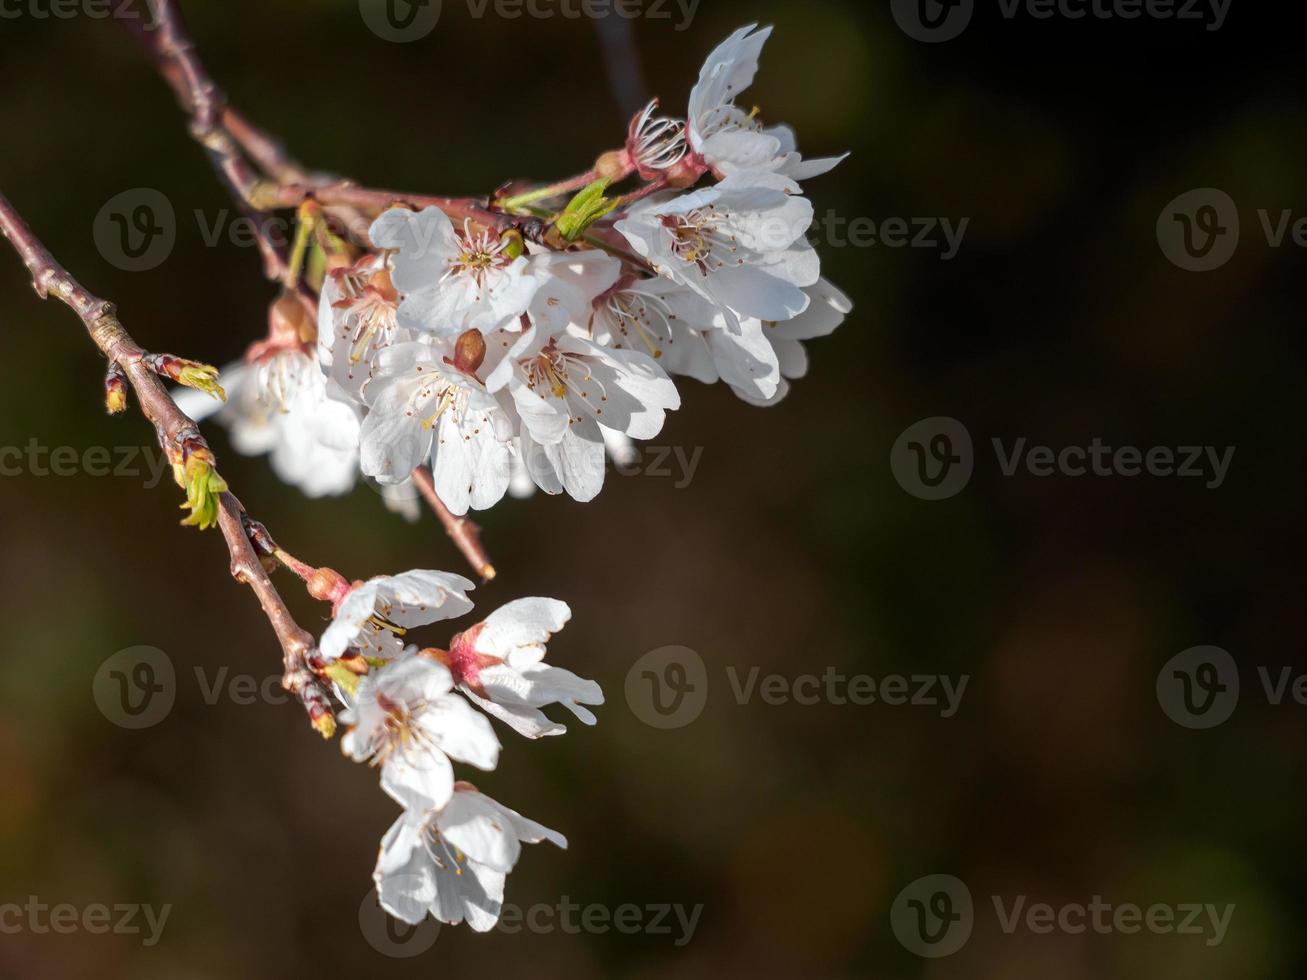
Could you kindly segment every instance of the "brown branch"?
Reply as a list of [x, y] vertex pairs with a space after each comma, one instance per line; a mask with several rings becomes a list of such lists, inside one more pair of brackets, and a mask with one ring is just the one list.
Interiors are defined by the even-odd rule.
[[423, 466], [413, 470], [412, 480], [432, 510], [441, 522], [450, 538], [485, 582], [493, 580], [497, 573], [481, 542], [478, 526], [468, 518], [452, 514], [437, 494], [431, 472]]
[[193, 43], [183, 23], [179, 9], [173, 0], [162, 0], [155, 7], [155, 22], [149, 29], [136, 18], [123, 18], [120, 22], [141, 41], [154, 59], [159, 70], [171, 86], [190, 121], [190, 133], [204, 149], [217, 176], [254, 229], [267, 278], [278, 282], [285, 278], [287, 267], [285, 251], [272, 240], [267, 232], [268, 215], [251, 205], [251, 194], [263, 178], [243, 157], [236, 142], [225, 127], [226, 97], [207, 74], [195, 53]]
[[[375, 214], [396, 203], [438, 207], [457, 220], [467, 219], [501, 231], [517, 226], [513, 218], [471, 199], [440, 197], [364, 188], [328, 175], [310, 175], [293, 162], [280, 143], [228, 106], [226, 96], [204, 69], [175, 0], [156, 0], [154, 11], [155, 27], [149, 31], [136, 21], [124, 20], [125, 27], [144, 45], [190, 119], [192, 135], [208, 150], [216, 172], [242, 208], [249, 209], [255, 222], [269, 210], [295, 207], [309, 200], [344, 209], [361, 209]], [[284, 272], [284, 256], [260, 235], [268, 277], [279, 280]], [[362, 230], [358, 217], [345, 211], [338, 216], [357, 238]], [[241, 154], [242, 147], [265, 171], [262, 177]]]
[[[79, 315], [93, 341], [112, 365], [117, 365], [130, 381], [143, 414], [155, 429], [161, 445], [173, 460], [186, 453], [210, 452], [194, 422], [179, 409], [149, 363], [150, 355], [135, 343], [118, 319], [113, 304], [90, 293], [55, 260], [6, 197], [0, 192], [0, 231], [15, 249], [31, 274], [33, 287], [42, 300], [55, 297]], [[296, 623], [260, 561], [245, 527], [246, 513], [235, 496], [225, 491], [219, 499], [218, 524], [230, 554], [232, 576], [253, 590], [282, 647], [284, 662], [283, 686], [303, 703], [315, 728], [327, 736], [334, 731], [334, 718], [326, 690], [308, 667], [315, 645], [312, 637]]]
[[[154, 0], [155, 28], [147, 31], [131, 19], [123, 22], [147, 50], [191, 121], [191, 132], [208, 152], [217, 174], [239, 205], [254, 222], [265, 257], [265, 271], [269, 279], [284, 281], [288, 264], [282, 252], [265, 239], [263, 222], [268, 212], [316, 202], [342, 223], [356, 239], [369, 247], [366, 215], [375, 215], [396, 204], [439, 208], [453, 219], [468, 220], [500, 232], [520, 228], [522, 221], [478, 201], [367, 188], [326, 175], [311, 175], [291, 159], [281, 144], [228, 105], [226, 96], [207, 73], [188, 34], [176, 0]], [[453, 541], [487, 582], [496, 572], [481, 545], [475, 524], [450, 514], [438, 497], [427, 473], [426, 480], [414, 477]], [[242, 155], [242, 151], [260, 166], [260, 175]], [[307, 306], [316, 316], [316, 306], [300, 293]]]

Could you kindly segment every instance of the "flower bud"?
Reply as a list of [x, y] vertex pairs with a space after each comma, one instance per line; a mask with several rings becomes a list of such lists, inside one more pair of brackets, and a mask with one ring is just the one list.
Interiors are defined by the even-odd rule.
[[367, 284], [379, 293], [382, 298], [390, 302], [397, 302], [399, 297], [398, 291], [394, 285], [389, 269], [384, 267], [372, 275]]
[[111, 364], [105, 379], [106, 405], [109, 414], [119, 414], [126, 410], [127, 404], [127, 381], [122, 369], [116, 364]]
[[308, 310], [298, 298], [288, 292], [284, 292], [270, 305], [269, 316], [269, 339], [273, 342], [289, 347], [315, 342], [317, 335], [317, 325]]
[[350, 588], [349, 582], [338, 572], [329, 568], [318, 568], [305, 583], [309, 595], [320, 601], [336, 603], [347, 594]]
[[692, 188], [707, 171], [707, 166], [692, 154], [688, 154], [665, 172], [669, 186], [678, 189]]
[[145, 357], [144, 363], [159, 375], [166, 377], [178, 384], [202, 391], [221, 401], [226, 401], [226, 393], [218, 383], [219, 371], [213, 366], [167, 354], [150, 354]]
[[484, 337], [479, 330], [474, 328], [463, 333], [456, 341], [455, 348], [454, 366], [466, 374], [473, 375], [479, 370], [484, 361], [487, 349]]
[[336, 734], [337, 724], [335, 716], [325, 708], [315, 705], [309, 712], [312, 727], [325, 739], [331, 739]]
[[596, 160], [594, 170], [599, 177], [614, 183], [623, 179], [634, 169], [628, 152], [619, 150], [606, 152]]

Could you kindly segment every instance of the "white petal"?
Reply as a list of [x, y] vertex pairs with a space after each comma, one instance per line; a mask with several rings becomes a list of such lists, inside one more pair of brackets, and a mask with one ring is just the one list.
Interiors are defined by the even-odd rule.
[[501, 746], [487, 719], [476, 711], [461, 697], [451, 694], [432, 701], [419, 717], [419, 724], [441, 750], [455, 760], [469, 764], [486, 771], [493, 770], [497, 764]]
[[437, 809], [445, 805], [453, 793], [453, 770], [448, 758], [439, 751], [415, 748], [406, 751], [396, 750], [382, 766], [381, 783], [383, 791], [398, 803], [407, 808], [420, 811]]
[[437, 817], [439, 831], [443, 837], [473, 860], [493, 870], [506, 873], [512, 870], [519, 857], [521, 845], [513, 826], [487, 797], [476, 791], [460, 791], [455, 793], [449, 802]]
[[476, 650], [504, 659], [518, 646], [547, 643], [553, 634], [561, 630], [571, 618], [571, 610], [567, 604], [558, 600], [538, 597], [519, 599], [501, 607], [486, 618], [476, 641]]

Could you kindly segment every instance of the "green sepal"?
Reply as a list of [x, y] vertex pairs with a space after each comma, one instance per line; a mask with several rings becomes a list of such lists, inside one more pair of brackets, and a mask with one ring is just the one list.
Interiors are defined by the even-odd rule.
[[607, 197], [604, 193], [611, 182], [607, 178], [600, 178], [576, 194], [555, 221], [555, 227], [568, 242], [577, 241], [593, 223], [611, 212], [617, 207], [618, 202]]

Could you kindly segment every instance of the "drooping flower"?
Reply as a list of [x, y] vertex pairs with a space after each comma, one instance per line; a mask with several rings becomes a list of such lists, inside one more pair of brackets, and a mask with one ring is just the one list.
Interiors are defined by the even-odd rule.
[[813, 209], [794, 182], [775, 173], [739, 172], [714, 186], [673, 197], [653, 197], [634, 206], [615, 227], [660, 274], [691, 288], [727, 313], [730, 324], [745, 316], [773, 320], [787, 320], [806, 310], [809, 300], [803, 288], [818, 282], [821, 261], [804, 235], [812, 223]]
[[568, 841], [560, 834], [523, 816], [479, 792], [470, 784], [459, 782], [447, 803], [433, 812], [406, 810], [383, 838], [374, 879], [381, 906], [394, 917], [415, 926], [429, 914], [445, 924], [467, 923], [477, 932], [488, 932], [498, 921], [502, 908], [505, 881], [520, 856], [521, 844], [548, 841], [565, 850]]
[[540, 282], [528, 273], [528, 259], [511, 247], [511, 241], [488, 231], [477, 231], [469, 221], [459, 230], [441, 210], [434, 207], [418, 212], [396, 207], [384, 212], [371, 227], [370, 235], [376, 247], [395, 251], [389, 259], [393, 284], [402, 295], [399, 310], [399, 325], [439, 336], [455, 337], [472, 328], [486, 333], [512, 323], [525, 312]]
[[367, 657], [389, 659], [397, 658], [404, 649], [403, 637], [409, 629], [466, 614], [474, 607], [466, 593], [476, 588], [473, 583], [458, 575], [430, 570], [414, 570], [393, 576], [380, 576], [354, 586], [342, 583], [339, 594], [325, 594], [321, 597], [333, 601], [334, 619], [323, 634], [319, 647], [322, 656], [329, 660], [339, 659], [350, 649]]
[[501, 747], [487, 719], [453, 691], [453, 680], [447, 668], [426, 657], [410, 653], [362, 677], [352, 703], [340, 716], [347, 729], [342, 739], [342, 751], [353, 760], [380, 767], [382, 789], [407, 809], [426, 811], [446, 806], [455, 790], [451, 759], [489, 771], [496, 767]]
[[605, 700], [599, 685], [567, 670], [543, 663], [551, 636], [562, 629], [572, 615], [568, 606], [559, 600], [527, 597], [510, 603], [453, 639], [449, 650], [435, 653], [449, 668], [461, 690], [471, 701], [521, 734], [532, 739], [565, 733], [566, 727], [549, 719], [540, 708], [555, 704], [562, 705], [586, 725], [595, 725], [596, 717], [582, 705], [601, 706]]

